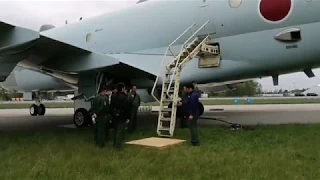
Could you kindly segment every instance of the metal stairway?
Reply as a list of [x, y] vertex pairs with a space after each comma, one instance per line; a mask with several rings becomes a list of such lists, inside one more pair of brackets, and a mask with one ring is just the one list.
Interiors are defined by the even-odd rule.
[[[200, 30], [205, 29], [205, 26], [211, 21], [207, 21], [207, 22], [197, 29], [185, 42], [182, 47], [178, 56], [174, 56], [170, 48], [175, 42], [181, 38], [184, 34], [192, 29], [196, 25], [194, 24], [185, 31], [174, 41], [169, 45], [164, 58], [167, 56], [169, 50], [174, 57], [171, 63], [167, 64], [162, 79], [162, 85], [161, 100], [159, 101], [153, 94], [159, 78], [159, 75], [155, 82], [152, 92], [153, 97], [160, 103], [160, 107], [159, 111], [157, 133], [159, 136], [166, 137], [172, 137], [174, 133], [176, 118], [177, 107], [179, 100], [180, 79], [180, 75], [183, 67], [195, 57], [205, 55], [219, 55], [219, 46], [214, 46], [208, 45], [210, 38], [209, 34], [201, 37], [196, 37]], [[172, 108], [166, 108], [165, 105], [169, 103], [172, 103]], [[192, 39], [194, 40], [189, 43], [188, 42]], [[161, 70], [163, 66], [162, 63]], [[159, 73], [160, 75], [161, 69]]]

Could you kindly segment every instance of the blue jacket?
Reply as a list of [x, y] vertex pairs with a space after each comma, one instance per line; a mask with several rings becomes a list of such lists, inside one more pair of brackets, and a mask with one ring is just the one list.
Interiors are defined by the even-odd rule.
[[199, 114], [199, 108], [198, 104], [199, 104], [200, 93], [192, 91], [192, 93], [191, 91], [188, 97], [187, 106], [187, 108], [188, 116], [192, 115], [193, 116], [198, 116]]

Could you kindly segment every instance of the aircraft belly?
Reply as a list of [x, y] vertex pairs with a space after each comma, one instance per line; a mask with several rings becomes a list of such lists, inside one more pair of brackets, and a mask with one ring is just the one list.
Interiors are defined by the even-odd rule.
[[259, 73], [257, 68], [255, 65], [251, 64], [241, 61], [228, 60], [224, 59], [221, 62], [219, 67], [213, 68], [198, 68], [198, 59], [194, 59], [194, 60], [188, 63], [183, 70], [181, 74], [181, 83], [191, 83], [189, 82], [203, 83], [222, 82], [232, 80], [237, 80], [247, 78], [251, 76], [254, 76]]
[[187, 64], [187, 65], [183, 70], [181, 79], [182, 83], [195, 81], [199, 83], [220, 82], [231, 80], [236, 80], [246, 78], [256, 78], [270, 75], [270, 73], [276, 73], [280, 74], [303, 70], [305, 68], [315, 68], [320, 66], [320, 45], [319, 47], [320, 37], [317, 32], [320, 28], [320, 23], [313, 23], [297, 26], [297, 27], [301, 29], [301, 40], [296, 42], [289, 43], [285, 43], [277, 41], [274, 36], [285, 28], [245, 34], [217, 39], [215, 39], [215, 42], [219, 42], [221, 54], [220, 66], [216, 68], [198, 68], [198, 60], [196, 59]]

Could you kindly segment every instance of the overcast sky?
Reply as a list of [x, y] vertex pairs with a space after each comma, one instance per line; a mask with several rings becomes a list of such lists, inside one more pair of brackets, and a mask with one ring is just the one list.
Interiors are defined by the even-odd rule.
[[[86, 18], [114, 11], [135, 5], [138, 0], [121, 0], [87, 1], [58, 1], [60, 0], [52, 1], [43, 0], [39, 1], [29, 1], [25, 0], [15, 1], [8, 1], [0, 0], [0, 21], [2, 21], [32, 29], [39, 30], [40, 26], [44, 24], [51, 24], [56, 26], [60, 26], [64, 24], [66, 19], [70, 22], [78, 21], [80, 17]], [[274, 89], [279, 89], [308, 88], [320, 83], [320, 77], [309, 79], [303, 72], [293, 74], [280, 76], [279, 80], [280, 82], [278, 87], [273, 87], [271, 78], [266, 78], [258, 81], [263, 84], [263, 89], [273, 90]], [[320, 70], [315, 70], [316, 76], [320, 76]]]

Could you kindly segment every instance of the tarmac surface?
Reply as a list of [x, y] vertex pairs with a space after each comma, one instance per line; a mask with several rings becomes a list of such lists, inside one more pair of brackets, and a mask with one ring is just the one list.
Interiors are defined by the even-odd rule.
[[[210, 117], [221, 118], [229, 122], [245, 125], [272, 124], [303, 123], [320, 123], [320, 104], [303, 104], [295, 105], [289, 104], [291, 105], [237, 105], [215, 106], [206, 106], [203, 117]], [[0, 110], [0, 131], [4, 132], [9, 131], [39, 131], [58, 128], [69, 127], [73, 127], [73, 109], [50, 109], [48, 108], [45, 116], [37, 116], [33, 117], [29, 115], [29, 109], [10, 109]], [[157, 113], [151, 113], [149, 114], [145, 114], [139, 115], [139, 123], [138, 127], [141, 129], [156, 129], [157, 121]], [[199, 126], [213, 126], [225, 123], [209, 120], [199, 119]], [[153, 107], [153, 111], [157, 111], [158, 107]]]

